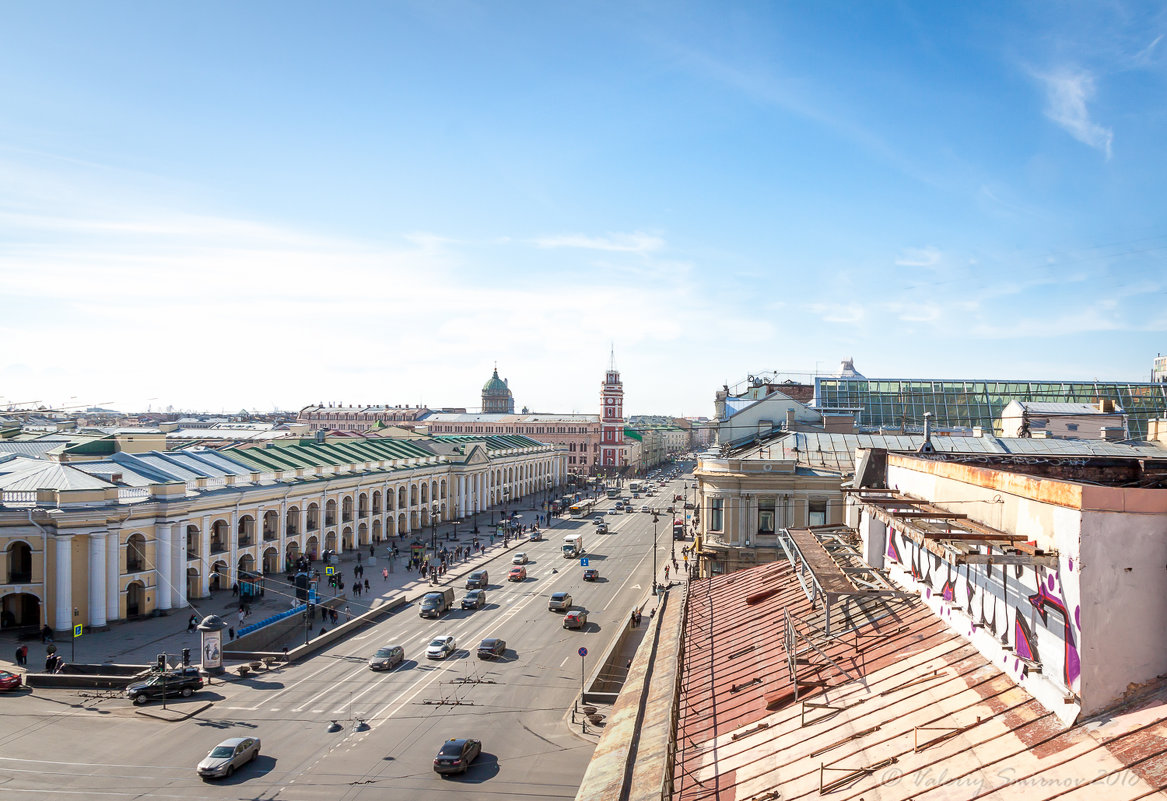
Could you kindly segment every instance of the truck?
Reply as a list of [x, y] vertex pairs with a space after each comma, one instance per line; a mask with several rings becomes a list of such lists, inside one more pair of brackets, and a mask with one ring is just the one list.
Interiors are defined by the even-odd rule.
[[425, 594], [421, 600], [418, 616], [438, 618], [452, 607], [454, 600], [454, 591], [451, 587], [441, 590], [433, 591]]
[[564, 537], [562, 548], [564, 558], [573, 558], [579, 556], [583, 551], [583, 543], [582, 534], [570, 534]]
[[685, 536], [685, 526], [683, 521], [679, 519], [675, 519], [673, 523], [673, 540], [683, 540]]

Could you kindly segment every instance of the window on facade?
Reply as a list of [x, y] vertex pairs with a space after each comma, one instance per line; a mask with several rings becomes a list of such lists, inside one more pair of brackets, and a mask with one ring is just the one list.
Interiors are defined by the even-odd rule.
[[768, 499], [760, 499], [758, 506], [758, 534], [772, 534], [775, 530], [775, 500], [772, 498]]
[[723, 531], [723, 508], [724, 500], [720, 498], [715, 498], [710, 500], [709, 519], [709, 528], [713, 531]]
[[826, 514], [827, 512], [827, 500], [815, 500], [813, 499], [809, 501], [808, 510], [808, 526], [819, 526], [827, 524]]

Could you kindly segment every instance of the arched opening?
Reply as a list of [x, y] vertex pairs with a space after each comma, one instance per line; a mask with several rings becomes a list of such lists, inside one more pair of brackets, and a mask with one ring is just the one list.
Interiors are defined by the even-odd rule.
[[298, 542], [294, 541], [289, 541], [286, 546], [285, 555], [286, 561], [289, 567], [300, 557], [300, 548]]
[[430, 517], [428, 508], [423, 508], [420, 513], [420, 526], [424, 528], [430, 525]]
[[382, 539], [382, 523], [380, 518], [374, 518], [372, 530], [372, 539], [374, 543], [379, 543]]
[[265, 574], [278, 572], [280, 568], [277, 549], [274, 547], [270, 547], [264, 550], [262, 561], [262, 570]]
[[297, 506], [290, 506], [287, 510], [285, 518], [285, 532], [288, 537], [300, 535], [300, 512]]
[[366, 545], [370, 543], [369, 534], [369, 530], [367, 524], [362, 521], [358, 526], [357, 535], [358, 539], [357, 541], [359, 545]]
[[372, 512], [374, 515], [378, 515], [382, 513], [381, 502], [382, 495], [380, 491], [378, 490], [372, 494]]
[[444, 500], [447, 496], [446, 497], [447, 490], [446, 485], [446, 481], [442, 480], [440, 484], [440, 499]]
[[239, 547], [247, 547], [253, 545], [255, 541], [255, 519], [250, 515], [244, 515], [239, 518], [237, 526], [238, 544]]
[[422, 483], [420, 490], [421, 504], [428, 504], [430, 492], [428, 483]]
[[405, 507], [406, 505], [406, 491], [405, 487], [400, 487], [397, 492], [398, 500], [398, 508]]
[[368, 505], [368, 497], [367, 493], [360, 493], [358, 500], [358, 518], [363, 518], [368, 517], [369, 510]]
[[21, 541], [13, 541], [7, 549], [7, 584], [22, 584], [31, 582], [32, 576], [32, 551], [29, 545]]
[[135, 573], [140, 572], [146, 569], [145, 537], [139, 533], [134, 533], [127, 539], [126, 554], [126, 573]]
[[408, 530], [411, 531], [417, 529], [419, 526], [419, 513], [416, 509], [411, 511], [409, 518], [409, 526]]
[[187, 580], [187, 599], [196, 599], [200, 597], [201, 588], [200, 587], [200, 575], [197, 567], [188, 567], [186, 572]]
[[305, 552], [310, 560], [315, 560], [319, 558], [320, 549], [319, 548], [319, 539], [315, 536], [310, 536], [305, 546]]
[[144, 584], [140, 581], [131, 581], [127, 587], [126, 592], [126, 617], [131, 618], [139, 616], [145, 613], [145, 591]]
[[263, 541], [272, 541], [278, 539], [279, 535], [279, 513], [274, 510], [270, 510], [263, 513], [262, 534]]
[[320, 515], [319, 505], [311, 502], [307, 508], [306, 525], [308, 531], [315, 531], [319, 529], [320, 525], [319, 515]]
[[325, 510], [325, 526], [331, 526], [336, 524], [336, 519], [337, 505], [335, 499], [328, 499]]
[[213, 563], [211, 567], [211, 572], [209, 576], [209, 588], [212, 592], [229, 586], [229, 572], [227, 562], [220, 560]]
[[396, 499], [397, 493], [391, 488], [386, 490], [385, 496], [386, 512], [396, 511]]
[[[186, 527], [186, 550], [188, 559], [198, 559], [200, 554], [201, 540], [200, 531], [197, 525], [192, 525], [188, 524]], [[198, 597], [196, 596], [190, 596], [188, 593], [188, 597]]]
[[392, 533], [398, 536], [403, 536], [409, 531], [407, 518], [404, 513], [399, 513], [397, 520], [396, 530]]
[[410, 485], [410, 506], [416, 506], [418, 502], [418, 489], [417, 485]]
[[346, 496], [342, 500], [342, 522], [349, 522], [353, 520], [353, 501], [352, 496]]
[[0, 604], [0, 629], [41, 625], [40, 598], [30, 593], [10, 593], [3, 596], [2, 604]]
[[343, 550], [351, 550], [353, 547], [353, 531], [351, 527], [345, 526], [342, 532], [342, 536]]
[[336, 551], [336, 532], [330, 532], [326, 535], [325, 542], [325, 550]]
[[210, 554], [216, 554], [226, 552], [229, 534], [229, 526], [227, 520], [215, 520], [212, 526], [210, 548]]

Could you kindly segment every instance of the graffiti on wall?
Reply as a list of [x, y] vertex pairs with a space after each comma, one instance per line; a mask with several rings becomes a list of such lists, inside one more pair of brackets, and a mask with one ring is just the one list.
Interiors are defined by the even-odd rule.
[[1013, 654], [1003, 658], [1003, 667], [1019, 678], [1037, 671], [1078, 693], [1080, 674], [1080, 612], [1077, 575], [1071, 558], [1057, 568], [1015, 565], [954, 565], [921, 547], [893, 527], [888, 527], [886, 558], [900, 566], [918, 585], [925, 598], [940, 597], [948, 611], [959, 610], [967, 616], [970, 627], [989, 633]]

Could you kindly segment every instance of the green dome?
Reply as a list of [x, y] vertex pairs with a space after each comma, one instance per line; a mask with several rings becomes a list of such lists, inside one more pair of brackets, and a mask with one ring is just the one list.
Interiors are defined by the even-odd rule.
[[483, 395], [505, 395], [509, 393], [508, 385], [498, 376], [496, 367], [491, 377], [484, 385], [482, 391]]

